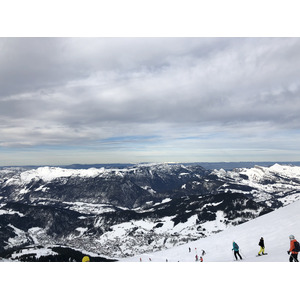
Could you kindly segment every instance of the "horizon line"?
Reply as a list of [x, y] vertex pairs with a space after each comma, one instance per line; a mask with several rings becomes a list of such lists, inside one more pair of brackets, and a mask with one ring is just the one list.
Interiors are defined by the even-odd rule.
[[30, 167], [69, 167], [75, 165], [81, 166], [98, 165], [104, 165], [102, 166], [111, 165], [133, 165], [154, 164], [231, 164], [252, 163], [276, 163], [280, 164], [293, 163], [300, 163], [300, 159], [299, 161], [223, 161], [211, 162], [207, 161], [183, 162], [141, 162], [135, 163], [131, 162], [123, 163], [81, 163], [61, 164], [39, 164], [17, 165], [0, 165], [0, 168], [25, 167], [23, 168]]

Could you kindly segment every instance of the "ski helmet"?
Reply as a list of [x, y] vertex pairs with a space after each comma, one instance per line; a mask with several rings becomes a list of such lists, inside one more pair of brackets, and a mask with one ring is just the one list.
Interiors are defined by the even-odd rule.
[[290, 239], [292, 240], [295, 239], [294, 235], [290, 235], [289, 238]]
[[90, 260], [89, 256], [84, 256], [82, 260], [82, 262], [89, 262]]

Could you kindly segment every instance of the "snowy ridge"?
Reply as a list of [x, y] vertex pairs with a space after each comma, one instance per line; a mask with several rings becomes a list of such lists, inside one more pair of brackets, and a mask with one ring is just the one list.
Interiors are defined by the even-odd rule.
[[277, 175], [283, 178], [287, 178], [300, 179], [300, 167], [294, 166], [275, 164], [269, 167], [256, 166], [253, 168], [248, 169], [248, 168], [235, 169], [232, 171], [226, 171], [222, 169], [220, 170], [215, 170], [211, 173], [221, 177], [219, 178], [224, 178], [239, 179], [240, 174], [245, 175], [248, 177], [248, 182], [253, 183], [258, 183], [265, 179], [272, 178]]
[[[297, 199], [299, 199], [300, 189], [300, 167], [294, 166], [274, 164], [270, 167], [255, 166], [254, 168], [246, 169], [248, 168], [235, 169], [231, 171], [219, 170], [215, 170], [211, 173], [217, 176], [222, 181], [224, 181], [223, 185], [219, 188], [219, 191], [223, 191], [240, 192], [254, 196], [259, 201], [267, 201], [271, 199], [277, 199], [285, 205], [291, 203]], [[242, 188], [246, 186], [246, 190]]]
[[[123, 176], [131, 172], [136, 173], [142, 168], [149, 168], [151, 173], [151, 168], [155, 168], [161, 171], [170, 171], [173, 165], [169, 165], [166, 163], [151, 163], [147, 164], [140, 164], [134, 167], [118, 169], [119, 168], [109, 168], [107, 169], [103, 167], [101, 168], [77, 169], [68, 169], [57, 167], [39, 167], [39, 168], [21, 172], [8, 181], [6, 183], [14, 183], [18, 182], [22, 184], [29, 184], [32, 180], [37, 181], [41, 179], [45, 182], [53, 181], [58, 178], [77, 177], [87, 178], [91, 178], [99, 176], [108, 176], [112, 175]], [[13, 171], [10, 170], [17, 170], [21, 171], [23, 170], [20, 168], [13, 169], [5, 169], [0, 171], [3, 174], [9, 174]], [[186, 168], [182, 165], [180, 165], [181, 168]], [[179, 175], [183, 176], [183, 173]], [[185, 175], [189, 173], [184, 173]]]
[[74, 176], [77, 177], [96, 177], [105, 172], [105, 168], [97, 169], [93, 168], [85, 170], [66, 169], [54, 167], [40, 167], [40, 168], [33, 170], [26, 171], [20, 174], [20, 178], [21, 182], [25, 183], [29, 183], [33, 180], [37, 180], [41, 179], [45, 182], [51, 181], [57, 178], [70, 177]]

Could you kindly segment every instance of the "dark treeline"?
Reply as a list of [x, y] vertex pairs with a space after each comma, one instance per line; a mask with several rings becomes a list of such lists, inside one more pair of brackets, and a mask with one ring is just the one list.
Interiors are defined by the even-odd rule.
[[[86, 255], [79, 251], [66, 247], [52, 247], [52, 251], [58, 253], [56, 254], [49, 255], [37, 257], [37, 253], [30, 253], [21, 255], [16, 258], [16, 260], [23, 262], [81, 262], [83, 257]], [[90, 261], [93, 262], [113, 262], [118, 260], [109, 259], [101, 257], [89, 255]], [[9, 253], [4, 253], [6, 254], [5, 256], [1, 255], [3, 257], [8, 258], [12, 258], [12, 253], [8, 254]], [[16, 252], [17, 253], [21, 252], [20, 251], [20, 250]]]

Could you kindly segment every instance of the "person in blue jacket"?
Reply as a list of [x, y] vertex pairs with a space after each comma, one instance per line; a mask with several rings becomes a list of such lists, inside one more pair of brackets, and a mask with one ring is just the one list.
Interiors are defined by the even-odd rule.
[[236, 244], [234, 240], [233, 242], [233, 249], [232, 250], [234, 251], [234, 255], [236, 259], [237, 260], [238, 260], [237, 256], [237, 254], [242, 261], [242, 258], [239, 252], [239, 247], [237, 243]]

